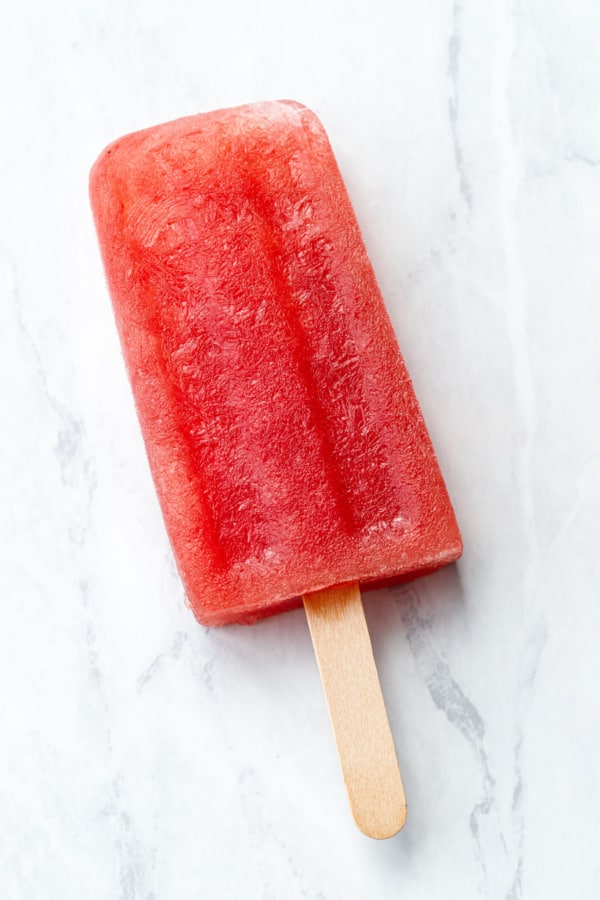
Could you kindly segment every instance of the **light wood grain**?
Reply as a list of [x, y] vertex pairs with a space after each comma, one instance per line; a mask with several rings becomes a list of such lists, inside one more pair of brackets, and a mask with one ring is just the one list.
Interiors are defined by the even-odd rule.
[[379, 839], [391, 837], [403, 827], [406, 819], [406, 799], [374, 659], [358, 584], [351, 584], [304, 595], [303, 600], [328, 706], [351, 810], [357, 826], [366, 835]]

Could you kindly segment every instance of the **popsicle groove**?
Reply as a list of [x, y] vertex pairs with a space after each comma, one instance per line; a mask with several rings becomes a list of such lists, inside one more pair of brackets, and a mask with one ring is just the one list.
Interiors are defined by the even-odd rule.
[[[326, 414], [317, 379], [311, 365], [312, 353], [306, 353], [305, 347], [310, 346], [310, 334], [300, 321], [298, 304], [293, 296], [293, 289], [285, 270], [289, 253], [286, 249], [285, 236], [281, 230], [272, 230], [269, 225], [274, 219], [272, 204], [262, 197], [262, 185], [255, 181], [253, 187], [257, 213], [264, 225], [266, 234], [270, 232], [272, 268], [273, 296], [279, 297], [291, 339], [292, 354], [305, 394], [305, 406], [310, 418], [311, 432], [319, 446], [322, 459], [322, 470], [330, 486], [333, 499], [337, 508], [340, 523], [345, 533], [351, 533], [358, 525], [355, 514], [356, 505], [351, 502], [348, 486], [343, 477], [335, 450], [334, 433]], [[299, 201], [300, 205], [305, 204], [308, 198], [304, 197]], [[324, 293], [328, 289], [325, 283], [321, 288]]]

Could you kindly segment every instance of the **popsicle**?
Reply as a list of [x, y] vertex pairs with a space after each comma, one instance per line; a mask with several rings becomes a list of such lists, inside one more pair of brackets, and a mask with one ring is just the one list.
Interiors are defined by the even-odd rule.
[[[351, 704], [357, 658], [366, 659], [365, 682], [376, 686], [363, 705], [383, 709], [358, 592], [427, 574], [457, 559], [463, 547], [452, 506], [349, 199], [325, 131], [314, 113], [292, 100], [253, 104], [184, 118], [123, 137], [105, 149], [92, 170], [89, 192], [122, 346], [151, 469], [177, 565], [192, 611], [205, 626], [251, 622], [305, 604], [332, 714], [332, 705]], [[391, 792], [397, 808], [405, 802], [384, 709], [376, 732], [371, 711], [367, 723], [333, 721], [340, 756], [366, 754], [369, 741], [391, 749], [393, 763], [368, 762], [389, 769], [394, 790], [377, 776], [358, 775], [369, 811]], [[366, 824], [375, 814], [352, 808], [360, 828], [373, 831], [397, 830], [402, 811], [383, 826]], [[331, 656], [345, 656], [330, 679]], [[331, 695], [346, 683], [341, 700]], [[336, 640], [336, 628], [347, 636]]]

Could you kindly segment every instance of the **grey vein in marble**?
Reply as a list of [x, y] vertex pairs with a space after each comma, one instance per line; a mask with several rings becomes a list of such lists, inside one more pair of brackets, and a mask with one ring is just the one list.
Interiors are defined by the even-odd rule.
[[481, 714], [453, 676], [447, 661], [435, 645], [431, 632], [431, 626], [424, 615], [417, 591], [414, 587], [406, 588], [399, 587], [391, 590], [406, 629], [408, 643], [434, 704], [467, 741], [478, 761], [482, 777], [482, 796], [470, 812], [469, 825], [474, 843], [476, 859], [483, 885], [487, 880], [487, 876], [484, 847], [480, 835], [480, 820], [489, 814], [494, 803], [495, 780], [492, 776], [484, 743], [485, 727]]
[[448, 44], [448, 74], [450, 78], [451, 90], [448, 102], [448, 110], [454, 158], [460, 193], [469, 213], [471, 212], [473, 203], [473, 190], [466, 173], [464, 157], [459, 129], [459, 106], [460, 102], [459, 83], [459, 67], [461, 47], [461, 33], [460, 28], [462, 12], [461, 3], [455, 2], [453, 7], [452, 18], [452, 32]]
[[[503, 238], [506, 269], [506, 325], [511, 347], [515, 388], [515, 411], [518, 419], [521, 437], [515, 448], [515, 479], [516, 493], [520, 500], [522, 522], [527, 536], [524, 550], [525, 570], [522, 578], [520, 594], [521, 601], [530, 606], [535, 595], [540, 569], [539, 543], [537, 534], [535, 500], [533, 489], [535, 471], [534, 448], [538, 406], [533, 375], [527, 325], [527, 292], [519, 244], [519, 224], [515, 216], [521, 183], [523, 177], [513, 128], [509, 95], [513, 76], [513, 64], [517, 46], [519, 25], [514, 8], [506, 7], [501, 18], [494, 78], [494, 105], [503, 166], [502, 203]], [[519, 676], [514, 726], [515, 735], [513, 752], [514, 782], [512, 807], [513, 825], [517, 839], [517, 858], [512, 885], [506, 900], [520, 900], [522, 895], [523, 859], [525, 836], [525, 819], [523, 801], [522, 749], [525, 731], [525, 716], [530, 704], [547, 634], [547, 625], [542, 611], [537, 615], [529, 613], [524, 643], [521, 649], [524, 659]]]
[[516, 734], [513, 753], [514, 777], [514, 785], [511, 809], [515, 831], [517, 836], [517, 856], [513, 881], [505, 900], [522, 900], [523, 896], [522, 880], [523, 876], [525, 832], [524, 795], [524, 781], [522, 759], [525, 732], [526, 714], [531, 704], [538, 672], [547, 638], [547, 626], [544, 618], [542, 616], [529, 627], [520, 668], [517, 692], [517, 702], [515, 728]]
[[166, 660], [178, 660], [189, 641], [189, 635], [182, 631], [177, 631], [174, 636], [168, 649], [157, 655], [144, 671], [137, 679], [137, 691], [139, 695], [158, 672]]
[[593, 168], [600, 166], [600, 158], [597, 158], [580, 153], [570, 152], [565, 156], [565, 160], [569, 163], [575, 162], [576, 163], [580, 163]]
[[[263, 807], [264, 805], [263, 788], [256, 772], [251, 766], [243, 769], [238, 778], [238, 785], [252, 845], [256, 847], [270, 841], [283, 851], [286, 863], [293, 881], [298, 888], [300, 895], [308, 900], [330, 900], [329, 895], [318, 888], [313, 888], [308, 884], [306, 875], [298, 861], [297, 852], [291, 849], [288, 844], [277, 832], [272, 823], [265, 819]], [[269, 896], [266, 892], [262, 896]]]
[[15, 321], [33, 360], [35, 372], [46, 402], [58, 418], [60, 424], [57, 433], [54, 451], [60, 469], [62, 485], [75, 491], [79, 490], [78, 477], [78, 466], [84, 484], [85, 510], [78, 523], [69, 526], [69, 535], [74, 544], [83, 544], [85, 533], [90, 528], [93, 499], [97, 484], [91, 458], [85, 454], [83, 445], [85, 432], [83, 419], [72, 412], [66, 404], [55, 395], [49, 384], [47, 367], [37, 344], [26, 323], [19, 284], [18, 269], [12, 264], [14, 285], [13, 296], [16, 312]]

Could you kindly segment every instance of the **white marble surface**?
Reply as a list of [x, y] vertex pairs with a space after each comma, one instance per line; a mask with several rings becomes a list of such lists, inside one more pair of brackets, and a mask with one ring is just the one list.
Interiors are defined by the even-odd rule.
[[[1, 507], [0, 511], [0, 897], [4, 900], [365, 900], [409, 897], [413, 900], [592, 900], [600, 895], [599, 521], [600, 503], [600, 255], [598, 251], [600, 220], [600, 7], [595, 0], [450, 3], [334, 2], [92, 2], [27, 0], [5, 6], [0, 37], [0, 93], [4, 124], [0, 172]], [[367, 598], [366, 609], [409, 799], [409, 822], [401, 835], [385, 843], [370, 842], [354, 829], [347, 805], [303, 613], [286, 614], [251, 628], [202, 629], [186, 608], [156, 503], [121, 358], [87, 204], [87, 170], [104, 144], [127, 131], [204, 109], [274, 97], [294, 97], [314, 107], [330, 132], [447, 479], [465, 539], [465, 558], [452, 571]]]

